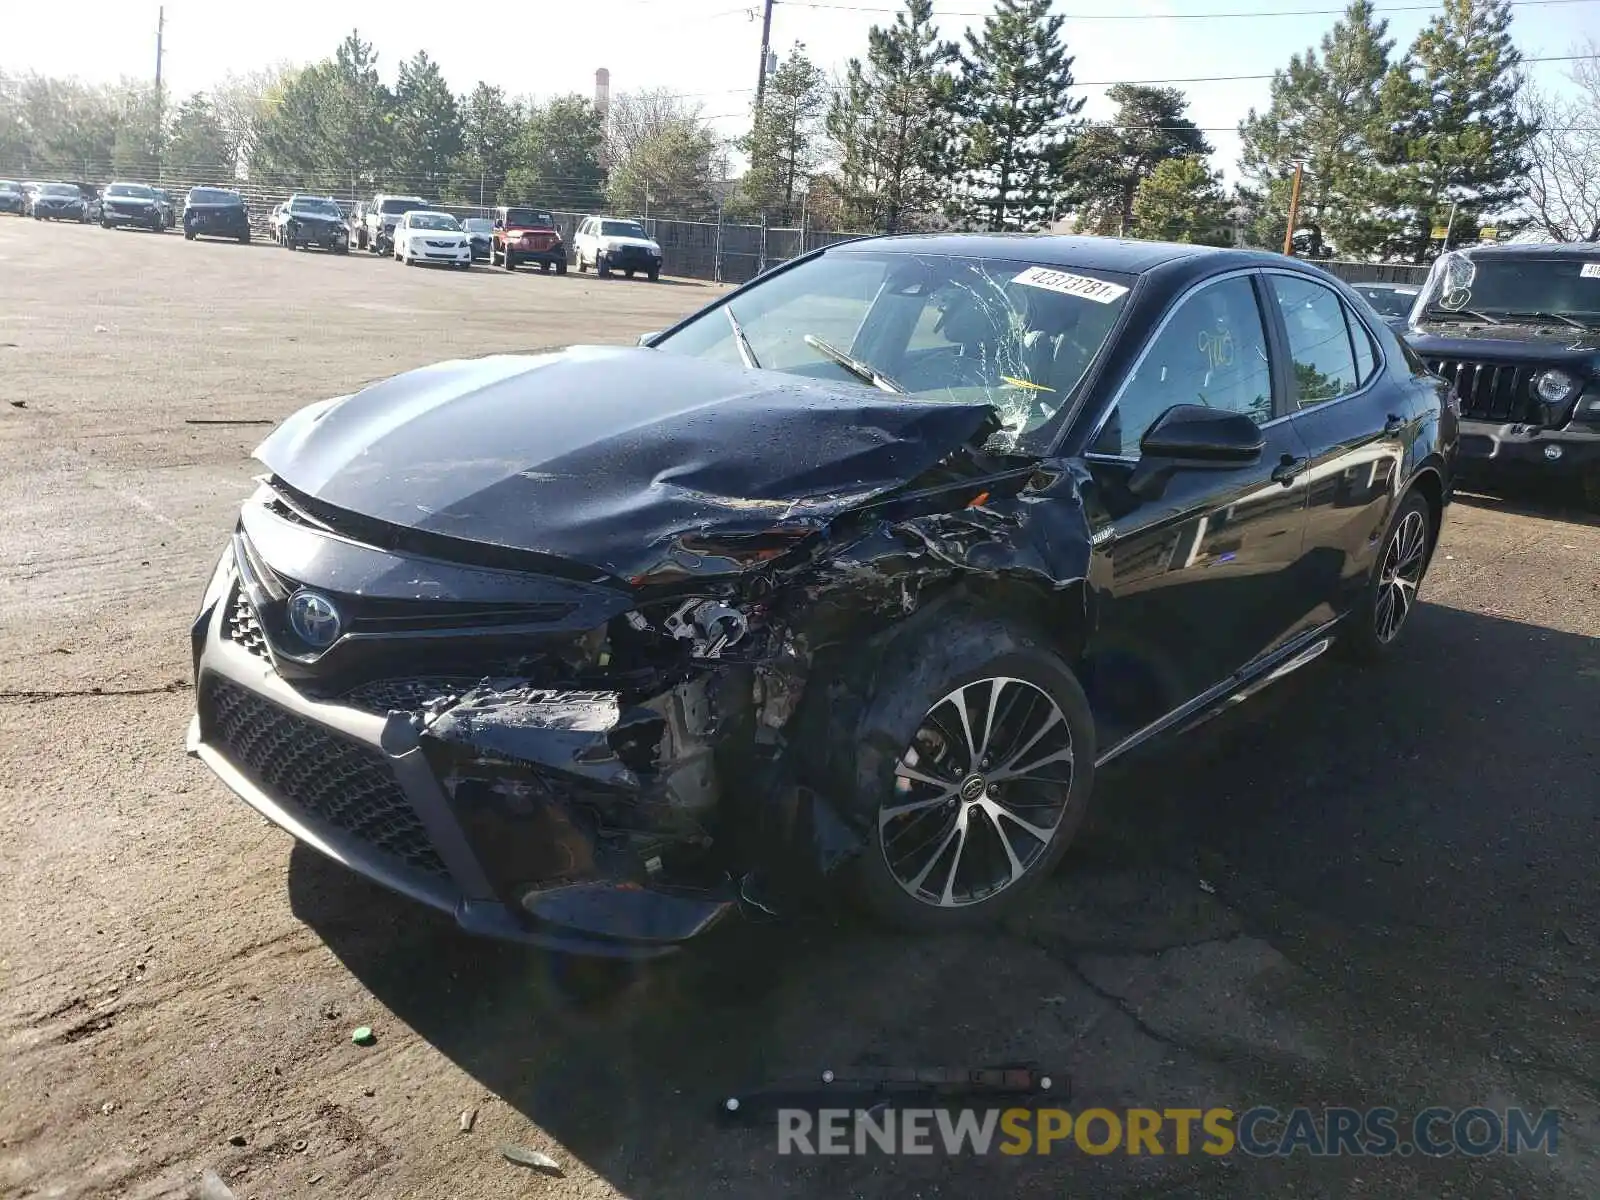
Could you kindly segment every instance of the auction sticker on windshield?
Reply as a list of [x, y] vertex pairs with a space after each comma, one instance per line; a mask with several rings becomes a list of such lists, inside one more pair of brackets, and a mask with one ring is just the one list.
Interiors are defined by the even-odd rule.
[[1589, 262], [1582, 265], [1580, 272], [1580, 277], [1585, 278], [1600, 278], [1600, 262]]
[[1012, 282], [1040, 288], [1067, 295], [1075, 296], [1104, 304], [1112, 303], [1127, 293], [1129, 288], [1101, 280], [1043, 267], [1030, 267], [1014, 277]]

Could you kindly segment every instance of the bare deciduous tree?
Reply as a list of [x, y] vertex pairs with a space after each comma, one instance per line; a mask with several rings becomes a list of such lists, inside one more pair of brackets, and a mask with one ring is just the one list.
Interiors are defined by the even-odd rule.
[[1600, 48], [1591, 42], [1570, 73], [1574, 88], [1570, 96], [1524, 87], [1523, 107], [1527, 118], [1537, 122], [1539, 131], [1528, 148], [1529, 167], [1523, 206], [1536, 228], [1557, 241], [1594, 240], [1600, 237], [1600, 102]]

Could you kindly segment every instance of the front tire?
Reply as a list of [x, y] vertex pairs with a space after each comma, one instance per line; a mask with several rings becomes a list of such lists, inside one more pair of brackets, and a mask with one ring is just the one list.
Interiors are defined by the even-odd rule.
[[850, 775], [841, 794], [863, 815], [869, 841], [853, 864], [857, 894], [873, 914], [897, 928], [924, 933], [951, 932], [987, 924], [1017, 904], [1051, 872], [1086, 816], [1094, 775], [1095, 730], [1088, 702], [1071, 668], [1040, 633], [1016, 622], [976, 612], [955, 612], [903, 634], [875, 666], [844, 754]]
[[1412, 489], [1403, 497], [1385, 533], [1381, 550], [1361, 597], [1348, 616], [1339, 644], [1348, 657], [1364, 662], [1377, 662], [1392, 654], [1409, 623], [1432, 552], [1434, 536], [1431, 507], [1424, 496]]
[[515, 270], [517, 260], [514, 254], [507, 249], [502, 256], [502, 263], [504, 270], [510, 272]]

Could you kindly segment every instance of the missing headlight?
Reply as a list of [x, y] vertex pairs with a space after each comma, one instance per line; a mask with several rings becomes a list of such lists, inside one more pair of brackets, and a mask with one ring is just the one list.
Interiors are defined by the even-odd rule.
[[690, 641], [692, 654], [699, 658], [718, 658], [724, 650], [738, 644], [748, 631], [749, 621], [743, 612], [719, 601], [694, 598], [686, 601], [664, 620], [664, 629], [672, 638]]

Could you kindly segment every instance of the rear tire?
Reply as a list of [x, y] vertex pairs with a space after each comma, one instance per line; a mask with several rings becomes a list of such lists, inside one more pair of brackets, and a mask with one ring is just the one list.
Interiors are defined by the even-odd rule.
[[195, 240], [196, 235], [192, 231], [186, 230], [184, 234], [185, 240], [189, 240], [191, 241]]
[[567, 264], [564, 259], [557, 262], [556, 267], [556, 272], [558, 275], [563, 276], [567, 273]]
[[1392, 654], [1408, 626], [1434, 546], [1431, 509], [1425, 497], [1413, 489], [1402, 498], [1383, 537], [1382, 546], [1362, 595], [1345, 619], [1337, 644], [1347, 658], [1368, 663], [1380, 661]]
[[1024, 624], [976, 611], [959, 609], [905, 630], [847, 693], [862, 696], [848, 729], [830, 726], [829, 736], [843, 736], [834, 793], [862, 816], [868, 842], [851, 866], [857, 896], [874, 915], [897, 928], [920, 933], [953, 932], [988, 924], [1022, 901], [1054, 869], [1084, 821], [1093, 784], [1096, 734], [1088, 702], [1075, 675], [1045, 637]]
[[659, 268], [648, 271], [647, 279], [651, 282], [656, 282], [659, 280], [660, 274]]

